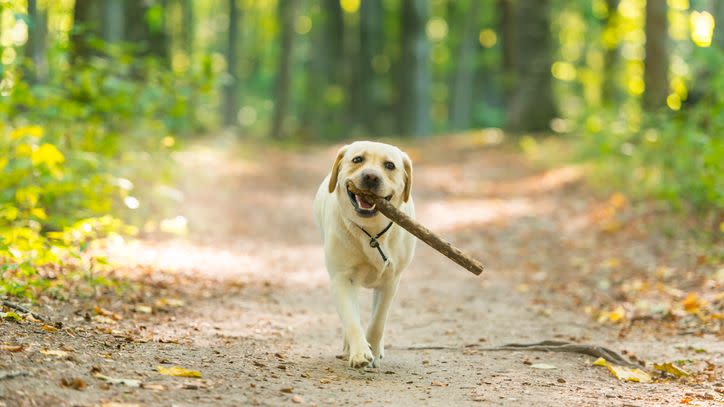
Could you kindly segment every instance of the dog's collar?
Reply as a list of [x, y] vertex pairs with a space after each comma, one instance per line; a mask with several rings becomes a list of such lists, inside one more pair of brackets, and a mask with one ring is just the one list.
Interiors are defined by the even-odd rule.
[[378, 239], [388, 231], [392, 227], [393, 222], [391, 222], [381, 231], [373, 237], [372, 235], [359, 225], [353, 222], [352, 223], [365, 233], [370, 239], [369, 243], [370, 247], [377, 249], [383, 260], [386, 263], [388, 259], [382, 250], [379, 243], [377, 239]]

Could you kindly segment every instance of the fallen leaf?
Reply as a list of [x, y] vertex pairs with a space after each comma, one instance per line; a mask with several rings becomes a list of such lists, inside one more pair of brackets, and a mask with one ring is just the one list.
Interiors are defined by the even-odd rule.
[[58, 357], [61, 358], [66, 357], [70, 354], [66, 351], [62, 350], [54, 350], [40, 349], [39, 352], [45, 355]]
[[283, 388], [279, 390], [283, 393], [289, 393], [289, 394], [293, 392], [293, 388]]
[[431, 384], [433, 386], [444, 387], [448, 387], [449, 385], [448, 383], [444, 383], [439, 381], [432, 381]]
[[106, 316], [102, 315], [95, 315], [91, 318], [96, 322], [106, 324], [115, 324], [116, 322], [115, 320]]
[[21, 322], [23, 319], [20, 315], [15, 312], [11, 311], [8, 312], [0, 313], [3, 319], [10, 320], [17, 322]]
[[603, 357], [599, 357], [596, 361], [593, 362], [593, 365], [600, 366], [607, 366], [607, 362]]
[[557, 367], [553, 365], [544, 363], [535, 363], [537, 364], [533, 364], [529, 367], [533, 368], [538, 369], [556, 369]]
[[670, 373], [676, 377], [685, 377], [690, 375], [689, 373], [670, 362], [659, 364], [654, 363], [653, 367], [657, 370], [664, 372]]
[[135, 310], [136, 312], [140, 313], [151, 314], [152, 312], [152, 307], [146, 305], [142, 305], [138, 304], [140, 305], [136, 305]]
[[693, 400], [689, 397], [684, 397], [678, 402], [681, 404], [688, 404]]
[[610, 363], [603, 358], [600, 358], [592, 363], [597, 366], [606, 366], [613, 376], [621, 380], [634, 382], [647, 383], [651, 382], [652, 380], [649, 374], [637, 368], [631, 368], [615, 365]]
[[621, 321], [625, 318], [626, 314], [625, 309], [619, 305], [614, 310], [607, 312], [601, 312], [598, 319], [599, 323], [607, 322], [611, 322], [616, 323]]
[[61, 380], [61, 384], [62, 386], [72, 388], [76, 390], [83, 390], [86, 386], [86, 384], [82, 379], [78, 378], [62, 378]]
[[148, 389], [156, 391], [164, 391], [166, 390], [165, 386], [164, 386], [160, 384], [141, 384], [141, 387], [145, 389]]
[[696, 293], [689, 293], [686, 298], [682, 301], [682, 305], [685, 311], [692, 314], [697, 313], [703, 305], [702, 301], [700, 299]]
[[186, 304], [183, 300], [167, 298], [162, 298], [157, 301], [156, 300], [156, 305], [160, 307], [168, 306], [171, 307], [180, 307]]
[[24, 349], [24, 345], [10, 345], [4, 344], [0, 346], [1, 351], [2, 350], [12, 352], [19, 352], [23, 350]]
[[201, 372], [187, 369], [177, 366], [168, 367], [168, 368], [162, 366], [158, 366], [157, 368], [160, 374], [171, 376], [179, 377], [183, 377], [200, 378], [201, 376]]
[[142, 386], [142, 382], [140, 380], [134, 379], [113, 378], [96, 372], [93, 376], [100, 380], [106, 381], [108, 383], [114, 385], [125, 385], [125, 386], [137, 388]]
[[123, 319], [119, 314], [113, 313], [113, 312], [100, 307], [96, 305], [94, 308], [94, 312], [98, 315], [112, 318], [112, 319], [117, 321]]
[[59, 329], [55, 327], [50, 325], [44, 324], [41, 328], [46, 331], [49, 332], [57, 332], [58, 330]]

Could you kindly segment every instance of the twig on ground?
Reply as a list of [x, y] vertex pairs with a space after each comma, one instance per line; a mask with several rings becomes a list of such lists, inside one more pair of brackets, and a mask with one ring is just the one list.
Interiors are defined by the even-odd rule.
[[39, 320], [44, 322], [48, 321], [48, 319], [39, 314], [32, 311], [18, 304], [3, 299], [1, 304], [7, 307], [21, 312], [24, 313], [32, 315], [35, 318]]
[[595, 357], [601, 357], [614, 364], [630, 367], [640, 367], [637, 365], [628, 361], [616, 352], [605, 347], [596, 345], [578, 344], [574, 344], [567, 342], [550, 340], [535, 343], [523, 344], [513, 343], [495, 347], [481, 347], [477, 344], [466, 345], [463, 347], [443, 346], [427, 345], [417, 345], [405, 347], [400, 347], [397, 349], [410, 350], [460, 350], [466, 348], [474, 348], [485, 351], [538, 351], [559, 352], [576, 353], [583, 354]]
[[7, 379], [11, 379], [16, 377], [29, 376], [30, 376], [30, 373], [25, 371], [8, 371], [4, 372], [0, 372], [0, 380]]
[[347, 183], [348, 189], [355, 194], [371, 199], [382, 214], [439, 252], [474, 274], [477, 275], [481, 274], [484, 268], [480, 262], [466, 254], [448, 242], [444, 240], [422, 225], [399, 210], [386, 200], [373, 194], [369, 191], [359, 190], [351, 181]]

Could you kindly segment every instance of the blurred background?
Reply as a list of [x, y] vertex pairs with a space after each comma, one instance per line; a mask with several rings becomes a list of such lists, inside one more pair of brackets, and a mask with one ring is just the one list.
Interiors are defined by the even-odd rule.
[[0, 258], [13, 259], [11, 267], [28, 267], [57, 258], [58, 248], [81, 247], [90, 238], [131, 225], [142, 226], [148, 214], [159, 211], [164, 200], [179, 200], [173, 177], [173, 152], [212, 134], [232, 134], [240, 143], [317, 144], [360, 138], [398, 137], [408, 139], [464, 133], [494, 142], [511, 141], [528, 153], [550, 160], [581, 160], [592, 169], [592, 175], [633, 195], [654, 199], [706, 221], [715, 236], [721, 236], [724, 199], [724, 32], [724, 1], [713, 0], [145, 0], [0, 0]]

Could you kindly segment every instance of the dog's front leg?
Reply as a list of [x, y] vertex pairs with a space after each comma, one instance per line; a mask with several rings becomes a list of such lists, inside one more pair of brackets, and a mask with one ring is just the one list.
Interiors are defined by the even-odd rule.
[[372, 318], [368, 328], [366, 336], [372, 350], [374, 358], [372, 365], [374, 367], [379, 367], [380, 361], [384, 356], [384, 330], [390, 307], [396, 293], [399, 282], [399, 278], [375, 289], [373, 295], [373, 301]]
[[349, 366], [356, 368], [365, 367], [373, 361], [373, 356], [368, 343], [364, 335], [360, 318], [358, 298], [358, 287], [353, 284], [351, 280], [344, 276], [340, 276], [332, 278], [331, 283], [332, 292], [338, 312], [342, 321], [344, 331], [344, 335], [349, 347]]

